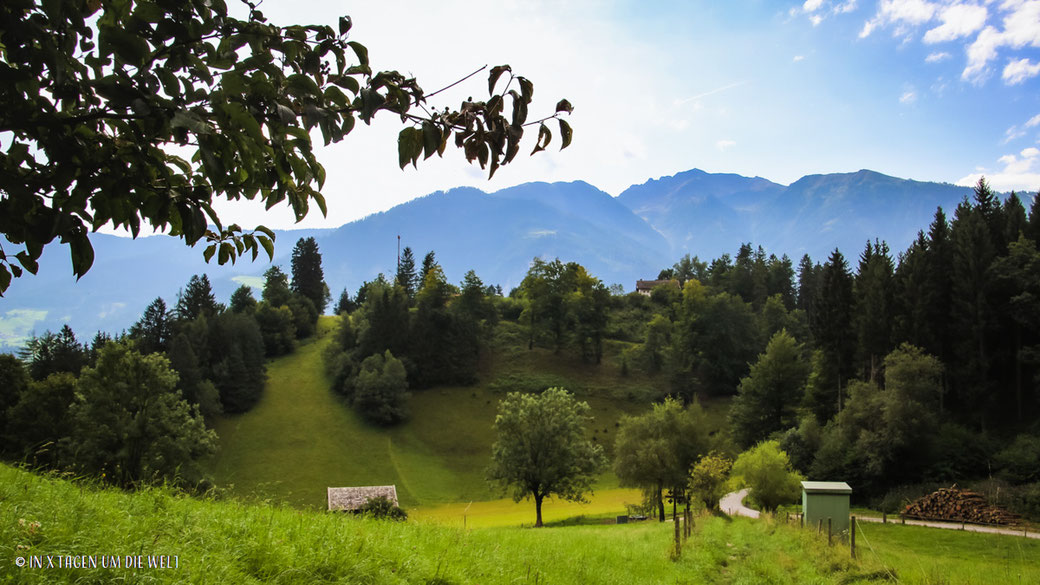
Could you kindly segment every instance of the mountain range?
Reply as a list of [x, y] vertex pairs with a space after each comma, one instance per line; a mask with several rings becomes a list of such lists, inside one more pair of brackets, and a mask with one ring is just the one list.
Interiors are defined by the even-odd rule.
[[733, 255], [744, 241], [763, 246], [767, 253], [786, 254], [795, 262], [805, 253], [822, 263], [833, 249], [840, 248], [852, 264], [869, 239], [886, 240], [894, 254], [906, 248], [919, 230], [926, 229], [940, 205], [950, 217], [957, 203], [972, 195], [972, 188], [895, 178], [871, 171], [804, 176], [787, 187], [759, 177], [709, 173], [696, 169], [630, 186], [616, 198], [583, 181], [564, 183], [529, 183], [488, 193], [467, 186], [433, 193], [337, 228], [278, 231], [274, 262], [261, 261], [222, 266], [204, 264], [200, 248], [190, 249], [179, 240], [162, 236], [131, 239], [94, 233], [95, 263], [86, 276], [75, 282], [66, 247], [53, 245], [44, 252], [38, 275], [16, 279], [0, 301], [0, 350], [17, 348], [31, 332], [55, 331], [66, 322], [85, 340], [97, 330], [116, 332], [129, 327], [153, 299], [162, 296], [170, 307], [191, 274], [208, 272], [218, 299], [224, 302], [241, 283], [259, 287], [262, 274], [272, 262], [288, 272], [292, 246], [299, 237], [316, 237], [322, 254], [326, 278], [335, 299], [344, 287], [354, 294], [360, 284], [381, 272], [391, 277], [396, 267], [397, 238], [412, 248], [418, 261], [432, 249], [450, 281], [457, 282], [472, 268], [486, 284], [499, 284], [506, 291], [520, 283], [534, 256], [579, 262], [607, 284], [619, 283], [631, 291], [637, 279], [652, 278], [687, 252], [706, 261], [726, 253]]

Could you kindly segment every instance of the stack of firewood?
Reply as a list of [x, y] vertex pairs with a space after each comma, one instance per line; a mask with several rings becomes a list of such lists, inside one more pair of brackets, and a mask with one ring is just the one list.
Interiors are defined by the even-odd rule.
[[989, 505], [981, 494], [953, 487], [940, 489], [909, 504], [904, 511], [904, 516], [911, 518], [965, 522], [984, 524], [1012, 525], [1018, 523], [1018, 516], [1000, 508]]

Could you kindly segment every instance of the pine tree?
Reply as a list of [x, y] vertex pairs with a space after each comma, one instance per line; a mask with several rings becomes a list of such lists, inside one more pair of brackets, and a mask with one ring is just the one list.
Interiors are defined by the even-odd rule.
[[1033, 197], [1029, 213], [1028, 221], [1025, 229], [1027, 237], [1040, 244], [1040, 190]]
[[428, 274], [437, 264], [434, 251], [430, 251], [425, 256], [423, 260], [420, 273], [418, 286], [422, 286], [425, 281]]
[[810, 315], [810, 321], [814, 302], [819, 289], [818, 278], [821, 268], [819, 264], [814, 264], [808, 254], [804, 254], [799, 263], [797, 303], [797, 307]]
[[247, 285], [243, 285], [234, 291], [230, 299], [230, 310], [235, 313], [253, 314], [256, 308], [257, 302], [253, 295], [251, 287]]
[[810, 324], [817, 346], [823, 350], [825, 357], [835, 368], [837, 385], [834, 396], [840, 412], [843, 399], [843, 388], [854, 371], [853, 360], [856, 343], [855, 334], [852, 326], [853, 290], [853, 281], [844, 257], [836, 248], [823, 268], [820, 275], [820, 288]]
[[809, 372], [808, 365], [803, 356], [803, 347], [785, 330], [781, 330], [770, 339], [765, 351], [751, 367], [749, 375], [741, 380], [738, 391], [731, 408], [730, 419], [734, 438], [742, 448], [747, 448], [770, 436], [774, 432], [786, 430], [795, 426], [799, 403]]
[[348, 290], [344, 288], [341, 293], [334, 312], [338, 315], [345, 315], [351, 312], [356, 308], [356, 304], [350, 298]]
[[129, 330], [129, 338], [135, 342], [135, 348], [143, 354], [162, 352], [167, 351], [172, 333], [172, 316], [168, 311], [164, 300], [160, 297], [155, 299], [145, 310], [141, 318]]
[[192, 276], [183, 292], [178, 293], [178, 300], [174, 312], [178, 320], [191, 321], [203, 315], [211, 316], [220, 310], [216, 301], [208, 276], [204, 274]]
[[[403, 288], [410, 299], [414, 298], [417, 288], [418, 278], [415, 265], [415, 259], [411, 248], [406, 246], [403, 250], [396, 274], [395, 284]], [[423, 279], [427, 271], [424, 265]]]
[[312, 237], [298, 239], [292, 253], [291, 268], [292, 276], [291, 291], [302, 295], [310, 300], [317, 311], [319, 315], [324, 313], [330, 299], [330, 292], [324, 280], [321, 255], [316, 240]]
[[861, 257], [857, 276], [854, 283], [855, 306], [854, 323], [857, 335], [858, 356], [865, 379], [873, 381], [877, 378], [881, 360], [891, 349], [892, 317], [892, 281], [894, 269], [887, 245], [883, 242], [879, 243], [875, 240], [873, 245], [868, 241], [866, 248]]
[[1013, 191], [1004, 202], [1003, 213], [1005, 219], [1004, 240], [1007, 244], [1017, 241], [1020, 235], [1025, 233], [1027, 226], [1027, 217], [1025, 209], [1020, 199], [1016, 193]]
[[990, 282], [989, 267], [997, 255], [983, 209], [963, 202], [957, 209], [951, 231], [953, 267], [952, 321], [957, 340], [954, 349], [960, 371], [960, 405], [964, 412], [981, 416], [989, 398], [991, 357], [989, 340], [992, 324], [992, 308], [989, 296]]
[[262, 300], [273, 308], [287, 306], [291, 297], [291, 292], [289, 287], [287, 275], [281, 270], [279, 266], [272, 266], [264, 272], [265, 283], [262, 295]]

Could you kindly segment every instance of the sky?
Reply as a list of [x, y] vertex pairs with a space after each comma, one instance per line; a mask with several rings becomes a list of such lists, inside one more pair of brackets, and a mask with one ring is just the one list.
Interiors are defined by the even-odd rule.
[[[341, 143], [317, 149], [328, 176], [323, 191], [329, 205], [327, 218], [315, 209], [298, 225], [288, 208], [240, 204], [218, 207], [223, 215], [246, 225], [263, 224], [273, 228], [335, 227], [429, 193], [466, 185], [492, 191], [531, 181], [585, 181], [615, 196], [631, 185], [695, 168], [763, 177], [786, 185], [807, 174], [853, 172], [864, 168], [904, 178], [972, 185], [983, 175], [998, 190], [1040, 190], [1040, 0], [807, 0], [800, 2], [765, 0], [630, 2], [511, 0], [478, 3], [450, 0], [431, 2], [351, 2], [266, 0], [260, 7], [271, 21], [280, 24], [335, 23], [340, 15], [352, 16], [351, 39], [367, 46], [373, 68], [412, 74], [428, 92], [444, 87], [480, 67], [507, 64], [536, 84], [531, 119], [549, 114], [561, 97], [572, 102], [573, 145], [560, 153], [558, 130], [548, 151], [532, 156], [534, 132], [514, 162], [498, 170], [493, 180], [454, 149], [403, 171], [397, 165], [396, 138], [402, 122], [388, 114], [367, 127], [361, 124]], [[457, 107], [464, 98], [487, 98], [486, 74], [482, 73], [431, 100], [431, 105]]]

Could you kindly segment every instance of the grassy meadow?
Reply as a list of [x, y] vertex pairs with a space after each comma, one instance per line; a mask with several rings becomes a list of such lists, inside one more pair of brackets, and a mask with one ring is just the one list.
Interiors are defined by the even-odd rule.
[[[498, 401], [508, 390], [519, 389], [530, 380], [567, 387], [589, 402], [594, 420], [590, 434], [610, 452], [614, 441], [617, 420], [624, 414], [635, 414], [649, 407], [650, 401], [638, 398], [653, 391], [655, 380], [638, 375], [622, 377], [615, 362], [622, 343], [608, 344], [604, 363], [599, 366], [584, 364], [572, 357], [541, 349], [528, 351], [517, 325], [504, 322], [491, 350], [482, 361], [478, 384], [467, 387], [441, 387], [413, 392], [410, 403], [412, 415], [408, 422], [386, 429], [366, 423], [332, 390], [323, 370], [322, 353], [339, 318], [322, 317], [317, 337], [302, 342], [294, 353], [268, 362], [268, 383], [260, 402], [248, 413], [217, 418], [214, 426], [219, 436], [219, 452], [206, 466], [217, 482], [235, 495], [284, 502], [300, 507], [324, 508], [327, 487], [396, 484], [402, 505], [433, 517], [462, 517], [451, 504], [474, 504], [477, 510], [498, 510], [488, 522], [495, 525], [507, 516], [515, 525], [528, 521], [525, 512], [533, 515], [533, 504], [500, 500], [506, 495], [492, 490], [483, 479], [494, 437], [492, 427]], [[637, 491], [619, 489], [616, 478], [608, 471], [599, 478], [591, 504], [548, 502], [545, 509], [548, 519], [571, 513], [588, 514], [624, 513], [626, 503], [639, 503]], [[724, 422], [725, 403], [713, 404], [720, 426]]]

